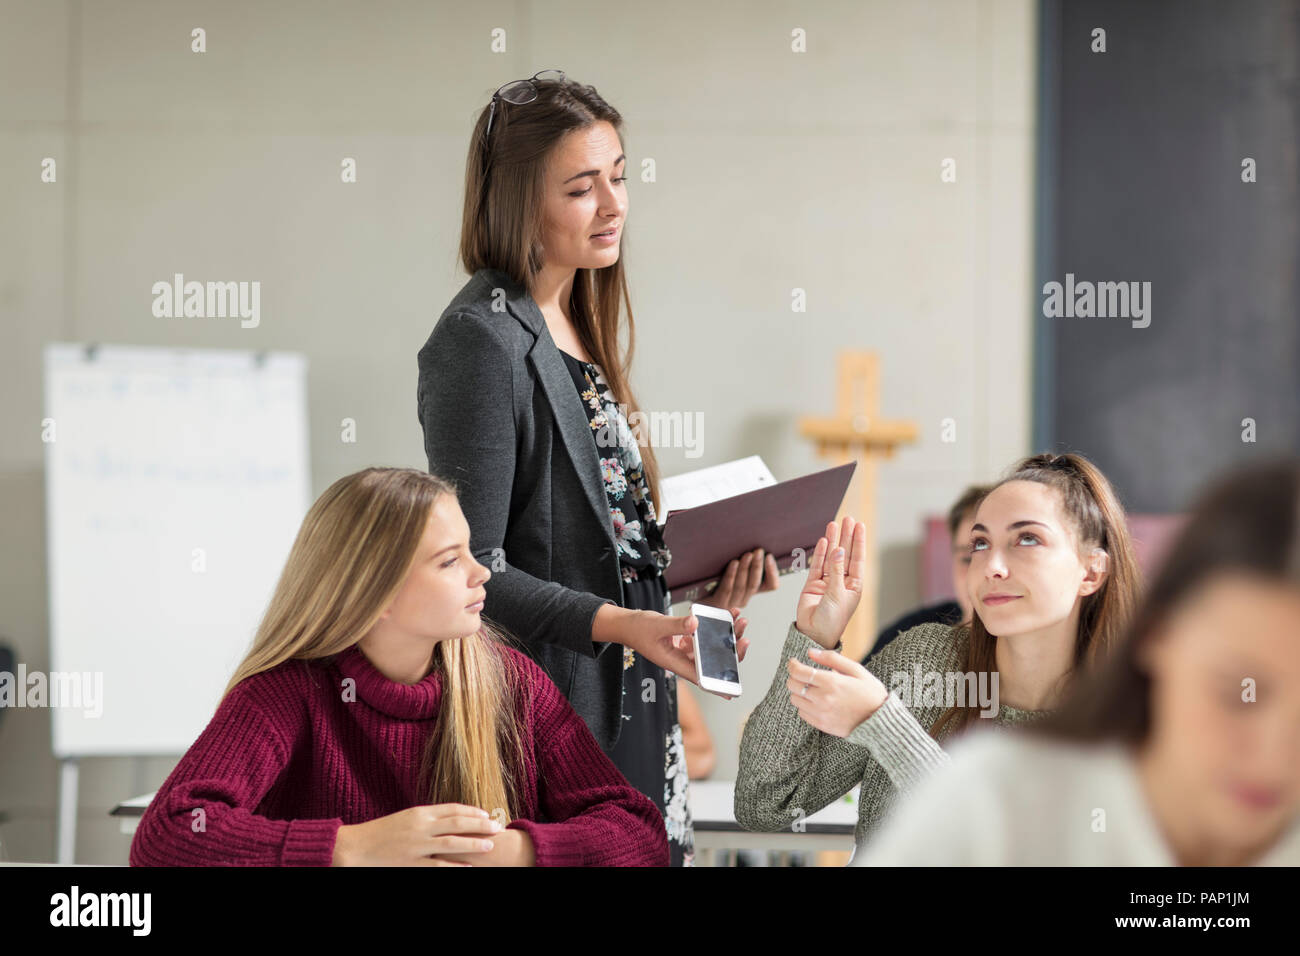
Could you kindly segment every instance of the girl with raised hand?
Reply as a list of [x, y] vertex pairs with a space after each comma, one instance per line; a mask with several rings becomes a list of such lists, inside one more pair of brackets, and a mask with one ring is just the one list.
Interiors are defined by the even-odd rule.
[[956, 748], [949, 768], [918, 790], [854, 864], [1151, 866], [1156, 865], [1300, 865], [1300, 460], [1254, 466], [1218, 482], [1203, 495], [1171, 547], [1127, 638], [1101, 671], [1077, 689], [1055, 715], [1020, 734], [982, 735]]
[[980, 501], [970, 540], [972, 559], [965, 582], [975, 612], [971, 624], [924, 624], [903, 633], [863, 666], [837, 653], [838, 642], [860, 598], [866, 539], [859, 523], [846, 517], [838, 529], [832, 523], [815, 550], [773, 685], [748, 720], [742, 739], [734, 807], [737, 822], [751, 830], [781, 830], [816, 812], [860, 784], [857, 849], [873, 834], [901, 791], [909, 790], [947, 760], [939, 741], [981, 723], [1014, 724], [1036, 720], [1055, 707], [1068, 684], [1115, 645], [1135, 603], [1139, 577], [1123, 510], [1106, 478], [1083, 456], [1044, 454], [1022, 460]]
[[469, 529], [450, 484], [415, 469], [371, 468], [336, 481], [308, 511], [250, 651], [238, 667], [211, 721], [153, 798], [130, 846], [131, 865], [668, 865], [669, 853], [662, 818], [654, 803], [628, 785], [558, 689], [526, 655], [512, 648], [481, 616], [488, 572], [469, 551]]

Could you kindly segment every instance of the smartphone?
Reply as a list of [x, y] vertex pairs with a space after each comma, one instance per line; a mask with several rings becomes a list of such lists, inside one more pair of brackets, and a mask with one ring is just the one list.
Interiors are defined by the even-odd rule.
[[698, 625], [693, 636], [696, 668], [698, 685], [703, 689], [714, 693], [733, 697], [741, 695], [741, 686], [733, 620], [731, 614], [725, 609], [699, 604], [691, 604], [691, 612], [697, 619]]

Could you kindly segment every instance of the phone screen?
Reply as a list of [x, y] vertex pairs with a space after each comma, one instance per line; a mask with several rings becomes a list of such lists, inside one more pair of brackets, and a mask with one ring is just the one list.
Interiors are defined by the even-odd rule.
[[738, 665], [734, 632], [730, 622], [697, 614], [698, 628], [697, 632], [701, 672], [704, 677], [735, 683], [739, 683]]

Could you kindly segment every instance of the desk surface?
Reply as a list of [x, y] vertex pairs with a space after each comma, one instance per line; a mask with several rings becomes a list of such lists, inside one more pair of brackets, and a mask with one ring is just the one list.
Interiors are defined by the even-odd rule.
[[[736, 821], [733, 813], [734, 781], [704, 781], [691, 781], [689, 787], [690, 805], [694, 828], [701, 831], [745, 832]], [[858, 818], [857, 793], [856, 788], [849, 794], [817, 812], [806, 817], [801, 830], [790, 832], [842, 834], [852, 835]], [[126, 800], [114, 807], [110, 815], [123, 818], [139, 818], [155, 795], [151, 793]]]
[[[689, 786], [690, 804], [694, 829], [707, 831], [745, 831], [734, 819], [734, 781], [705, 781], [691, 781]], [[858, 819], [857, 787], [851, 793], [815, 813], [805, 816], [801, 830], [791, 832], [847, 834], [852, 835]], [[796, 819], [791, 816], [792, 827]]]

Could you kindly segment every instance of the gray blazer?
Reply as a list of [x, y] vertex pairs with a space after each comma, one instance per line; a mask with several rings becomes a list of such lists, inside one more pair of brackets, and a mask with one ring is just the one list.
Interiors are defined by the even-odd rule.
[[528, 291], [498, 269], [481, 269], [466, 283], [443, 312], [418, 356], [418, 407], [429, 471], [454, 482], [470, 530], [473, 555], [493, 572], [486, 588], [484, 616], [513, 634], [565, 694], [607, 753], [614, 748], [621, 726], [623, 652], [620, 646], [592, 642], [592, 620], [602, 603], [623, 604], [622, 579], [599, 459], [588, 421], [569, 372], [540, 311]]

